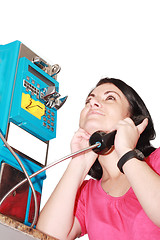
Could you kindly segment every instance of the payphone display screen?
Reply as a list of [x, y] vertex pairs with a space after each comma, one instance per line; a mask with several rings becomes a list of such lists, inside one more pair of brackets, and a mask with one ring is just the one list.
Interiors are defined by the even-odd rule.
[[54, 86], [55, 84], [48, 79], [43, 75], [35, 69], [29, 65], [28, 67], [28, 71], [41, 80], [49, 86]]

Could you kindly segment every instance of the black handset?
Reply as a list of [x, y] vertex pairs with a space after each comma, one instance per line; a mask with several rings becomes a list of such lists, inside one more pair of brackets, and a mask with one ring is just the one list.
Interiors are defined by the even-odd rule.
[[[93, 149], [92, 150], [98, 154], [102, 155], [109, 151], [110, 149], [114, 144], [114, 140], [117, 130], [116, 130], [109, 133], [108, 134], [102, 131], [97, 131], [91, 135], [90, 139], [89, 140], [90, 145], [93, 145], [97, 143], [101, 143], [99, 144], [101, 145]], [[144, 115], [138, 115], [140, 116], [133, 117], [132, 120], [134, 121], [135, 125], [139, 125], [146, 117], [142, 116]]]

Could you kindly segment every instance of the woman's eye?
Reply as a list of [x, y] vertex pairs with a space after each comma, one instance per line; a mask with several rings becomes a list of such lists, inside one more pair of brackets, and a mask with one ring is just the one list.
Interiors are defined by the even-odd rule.
[[91, 99], [87, 99], [85, 103], [86, 104], [88, 104], [89, 103]]
[[114, 96], [110, 95], [108, 96], [107, 96], [105, 100], [116, 100], [116, 98]]

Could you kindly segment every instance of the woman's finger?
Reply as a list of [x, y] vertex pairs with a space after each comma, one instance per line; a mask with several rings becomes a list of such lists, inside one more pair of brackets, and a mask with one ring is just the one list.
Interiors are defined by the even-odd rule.
[[148, 124], [148, 118], [145, 118], [141, 124], [137, 125], [137, 128], [140, 135], [143, 131], [144, 131]]

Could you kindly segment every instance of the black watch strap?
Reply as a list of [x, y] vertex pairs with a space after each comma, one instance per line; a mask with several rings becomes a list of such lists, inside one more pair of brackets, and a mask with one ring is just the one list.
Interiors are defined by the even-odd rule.
[[118, 162], [117, 165], [119, 169], [122, 173], [124, 173], [122, 167], [123, 169], [123, 165], [129, 160], [133, 158], [137, 158], [139, 160], [143, 161], [145, 157], [144, 156], [142, 152], [137, 149], [133, 149], [135, 150], [132, 150], [123, 155]]

